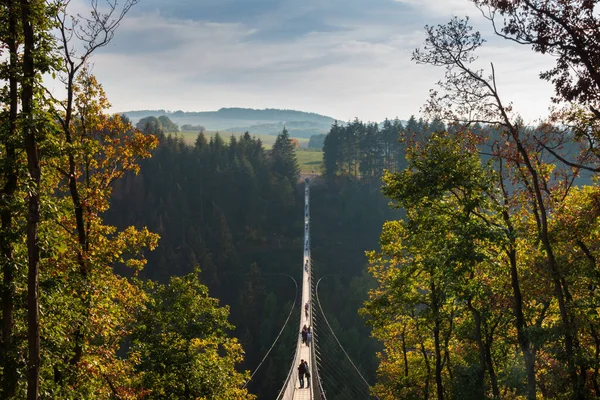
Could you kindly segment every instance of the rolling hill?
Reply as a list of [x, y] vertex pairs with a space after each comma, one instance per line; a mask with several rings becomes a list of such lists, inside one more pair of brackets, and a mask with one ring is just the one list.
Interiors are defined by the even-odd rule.
[[292, 137], [309, 138], [314, 135], [328, 132], [335, 119], [328, 116], [312, 113], [293, 110], [271, 109], [227, 108], [222, 108], [217, 111], [195, 112], [156, 110], [140, 110], [121, 112], [129, 117], [135, 124], [139, 119], [149, 116], [160, 116], [165, 115], [180, 126], [186, 124], [203, 126], [208, 130], [234, 132], [248, 132], [256, 134], [278, 135], [285, 125]]

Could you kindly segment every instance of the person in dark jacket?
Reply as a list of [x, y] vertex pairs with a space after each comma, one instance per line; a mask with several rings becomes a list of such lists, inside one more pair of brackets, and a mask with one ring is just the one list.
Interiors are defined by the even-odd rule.
[[304, 360], [301, 360], [300, 364], [298, 368], [298, 375], [300, 386], [300, 388], [304, 388], [304, 377], [307, 371], [306, 366], [308, 364], [305, 364]]
[[309, 367], [306, 360], [305, 362], [304, 360], [305, 371], [306, 371], [305, 373], [307, 388], [310, 388], [310, 371]]
[[306, 344], [307, 340], [307, 329], [306, 325], [305, 325], [302, 330], [301, 334], [302, 336], [302, 343], [305, 344]]

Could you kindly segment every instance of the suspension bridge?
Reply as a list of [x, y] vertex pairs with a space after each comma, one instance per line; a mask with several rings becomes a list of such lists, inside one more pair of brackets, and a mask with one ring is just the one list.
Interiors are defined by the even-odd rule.
[[[276, 400], [328, 400], [347, 399], [371, 399], [369, 384], [349, 356], [338, 339], [324, 313], [318, 295], [318, 289], [321, 278], [315, 284], [312, 267], [310, 235], [310, 181], [306, 177], [304, 195], [305, 200], [304, 211], [304, 234], [302, 266], [301, 300], [300, 304], [301, 308], [299, 323], [297, 330], [296, 348], [287, 377], [278, 395]], [[250, 379], [254, 376], [273, 348], [290, 320], [295, 303], [279, 334]], [[300, 378], [303, 368], [299, 369], [302, 360], [306, 363], [308, 374], [304, 377], [302, 387]], [[301, 333], [303, 326], [309, 329], [310, 335], [305, 338]], [[347, 359], [347, 365], [336, 365], [334, 360]]]

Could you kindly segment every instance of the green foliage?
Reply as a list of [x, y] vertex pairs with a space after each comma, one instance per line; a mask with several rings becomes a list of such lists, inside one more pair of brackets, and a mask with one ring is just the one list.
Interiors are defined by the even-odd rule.
[[296, 148], [289, 135], [288, 131], [284, 128], [281, 134], [277, 138], [270, 152], [270, 156], [273, 166], [273, 170], [280, 181], [287, 180], [288, 184], [294, 187], [299, 178], [300, 170], [295, 152]]
[[[407, 211], [404, 220], [386, 222], [381, 237], [382, 253], [370, 253], [371, 271], [380, 284], [373, 292], [364, 310], [374, 328], [373, 334], [386, 346], [386, 356], [381, 359], [380, 372], [384, 380], [377, 390], [383, 398], [392, 398], [400, 393], [407, 394], [436, 389], [438, 399], [452, 387], [457, 398], [465, 398], [465, 392], [479, 399], [497, 392], [496, 373], [486, 352], [496, 338], [490, 327], [506, 321], [503, 313], [497, 310], [503, 303], [493, 301], [500, 290], [490, 276], [496, 267], [494, 256], [503, 239], [503, 231], [497, 227], [494, 218], [498, 211], [491, 200], [494, 193], [492, 183], [493, 176], [483, 168], [476, 148], [469, 140], [469, 135], [450, 135], [443, 133], [431, 135], [426, 141], [412, 144], [407, 153], [409, 164], [406, 170], [395, 174], [386, 173], [384, 192], [398, 206]], [[391, 375], [398, 370], [405, 370], [404, 379], [398, 380]], [[487, 372], [491, 381], [483, 379]], [[397, 387], [389, 393], [390, 387]]]
[[161, 127], [164, 132], [178, 132], [179, 128], [177, 124], [171, 121], [168, 117], [163, 115], [158, 117], [158, 123], [159, 121]]
[[439, 123], [430, 127], [422, 121], [413, 127], [417, 130], [412, 131], [414, 118], [412, 116], [406, 129], [398, 119], [392, 120], [387, 119], [380, 125], [373, 123], [364, 123], [356, 119], [352, 122], [345, 125], [334, 124], [324, 140], [323, 147], [324, 171], [329, 180], [337, 176], [348, 176], [376, 181], [380, 179], [385, 169], [392, 172], [400, 171], [406, 164], [404, 157], [405, 145], [401, 139], [406, 138], [410, 139], [413, 135], [424, 136], [440, 127]]
[[318, 134], [320, 135], [315, 135], [311, 136], [308, 145], [309, 148], [319, 149], [323, 148], [326, 135], [327, 134]]
[[172, 277], [167, 285], [147, 283], [146, 290], [149, 294], [149, 300], [144, 308], [140, 310], [131, 338], [130, 357], [138, 361], [134, 371], [140, 374], [141, 386], [149, 392], [147, 399], [187, 399], [192, 398], [215, 399], [248, 399], [255, 398], [241, 388], [250, 374], [236, 372], [235, 366], [243, 360], [243, 351], [237, 340], [229, 337], [227, 332], [234, 328], [227, 320], [229, 313], [228, 307], [218, 307], [218, 300], [208, 296], [208, 287], [201, 284], [198, 276], [199, 270], [182, 277]]
[[149, 116], [141, 119], [136, 123], [136, 128], [145, 134], [150, 134], [157, 135], [162, 133], [166, 133], [179, 132], [179, 128], [177, 124], [173, 123], [167, 116], [163, 115], [157, 117], [153, 116]]

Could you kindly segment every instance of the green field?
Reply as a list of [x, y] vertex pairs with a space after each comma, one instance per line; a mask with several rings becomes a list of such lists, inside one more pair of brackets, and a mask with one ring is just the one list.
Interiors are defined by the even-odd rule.
[[308, 173], [312, 174], [313, 173], [320, 174], [323, 157], [323, 151], [318, 151], [303, 149], [299, 149], [296, 153], [298, 161], [300, 166], [301, 172], [305, 174]]

